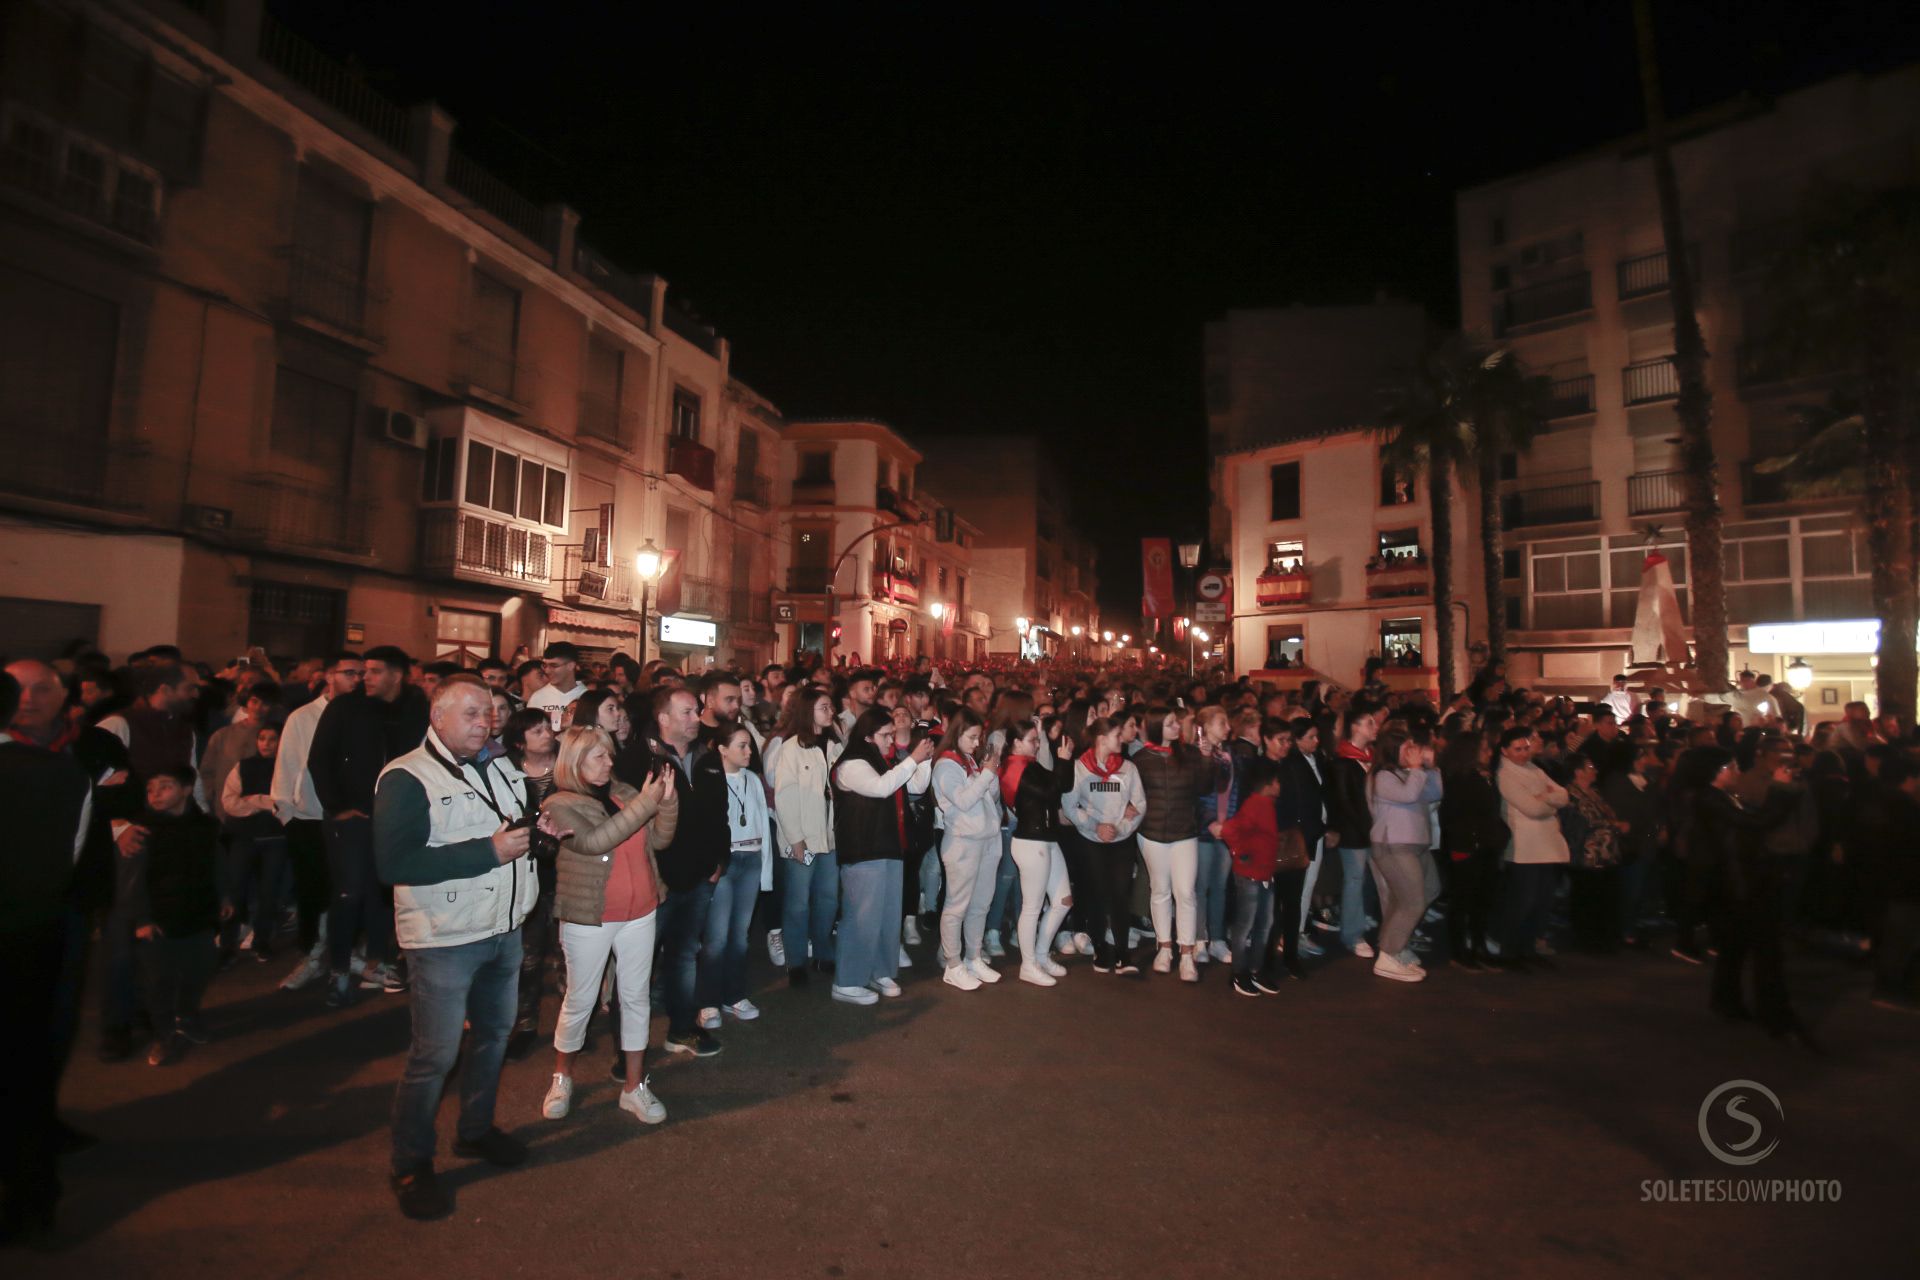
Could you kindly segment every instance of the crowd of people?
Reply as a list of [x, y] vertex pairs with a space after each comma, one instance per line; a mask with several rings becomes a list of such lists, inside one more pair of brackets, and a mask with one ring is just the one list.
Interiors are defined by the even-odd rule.
[[0, 778], [14, 833], [0, 894], [13, 1026], [43, 1030], [51, 1052], [9, 1054], [6, 1232], [44, 1230], [59, 1194], [57, 1157], [93, 1141], [58, 1119], [54, 1100], [93, 974], [101, 1060], [167, 1067], [207, 1039], [200, 1003], [210, 980], [230, 965], [288, 963], [280, 988], [337, 1009], [363, 998], [408, 997], [413, 1035], [393, 1106], [391, 1187], [408, 1217], [444, 1214], [434, 1117], [457, 1062], [460, 1099], [454, 1154], [514, 1166], [527, 1148], [494, 1124], [501, 1064], [535, 1053], [548, 991], [556, 992], [545, 1118], [566, 1118], [595, 1026], [611, 1041], [619, 1109], [650, 1125], [667, 1118], [648, 1076], [653, 1008], [667, 1014], [661, 1051], [703, 1059], [721, 1052], [726, 1025], [760, 1019], [748, 957], [756, 936], [792, 987], [820, 981], [832, 1000], [863, 1007], [902, 996], [901, 971], [927, 962], [954, 991], [1155, 975], [1194, 985], [1214, 966], [1237, 997], [1275, 997], [1333, 953], [1362, 958], [1379, 979], [1413, 985], [1435, 973], [1551, 972], [1558, 946], [1599, 954], [1657, 945], [1681, 963], [1712, 964], [1709, 1009], [1813, 1049], [1784, 980], [1788, 945], [1826, 948], [1872, 963], [1876, 1006], [1912, 1012], [1920, 923], [1920, 773], [1910, 732], [1859, 704], [1804, 737], [1787, 695], [1678, 709], [1619, 680], [1590, 703], [1511, 686], [1495, 662], [1446, 705], [1385, 687], [1374, 663], [1357, 691], [1306, 678], [1288, 692], [1171, 669], [1018, 662], [776, 666], [692, 674], [618, 655], [603, 664], [557, 642], [537, 661], [419, 662], [391, 645], [301, 662], [282, 676], [259, 649], [215, 672], [162, 645], [113, 667], [97, 655], [10, 664], [0, 682]]

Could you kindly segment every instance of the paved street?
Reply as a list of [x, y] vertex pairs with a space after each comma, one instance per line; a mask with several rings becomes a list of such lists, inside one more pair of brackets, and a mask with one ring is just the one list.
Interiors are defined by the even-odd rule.
[[[687, 1277], [1415, 1275], [1645, 1276], [1906, 1274], [1917, 1244], [1910, 1199], [1920, 1121], [1920, 1021], [1868, 1007], [1863, 975], [1811, 960], [1795, 964], [1795, 989], [1830, 1051], [1818, 1060], [1704, 1015], [1705, 973], [1653, 954], [1610, 961], [1566, 957], [1557, 976], [1440, 974], [1419, 988], [1379, 981], [1345, 960], [1263, 1001], [1231, 997], [1217, 967], [1200, 988], [1094, 976], [1081, 960], [1052, 992], [1008, 982], [971, 996], [938, 985], [924, 959], [903, 1000], [868, 1009], [830, 1003], [824, 984], [764, 992], [761, 1022], [725, 1028], [720, 1058], [661, 1062], [653, 1078], [670, 1120], [648, 1131], [617, 1111], [599, 1051], [568, 1121], [539, 1120], [546, 1054], [507, 1067], [499, 1119], [533, 1144], [533, 1164], [507, 1174], [443, 1157], [458, 1203], [452, 1219], [422, 1226], [401, 1220], [385, 1187], [386, 1111], [406, 1034], [405, 999], [373, 995], [344, 1016], [271, 986], [286, 966], [243, 967], [216, 981], [208, 1011], [216, 1042], [171, 1069], [96, 1064], [90, 1026], [65, 1092], [69, 1117], [107, 1141], [69, 1162], [62, 1251], [7, 1258], [9, 1276], [209, 1277], [590, 1275]], [[1699, 1103], [1717, 1083], [1744, 1076], [1769, 1086], [1786, 1110], [1778, 1149], [1753, 1174], [1842, 1181], [1838, 1205], [1642, 1204], [1641, 1180], [1742, 1175], [1710, 1158], [1695, 1130]]]

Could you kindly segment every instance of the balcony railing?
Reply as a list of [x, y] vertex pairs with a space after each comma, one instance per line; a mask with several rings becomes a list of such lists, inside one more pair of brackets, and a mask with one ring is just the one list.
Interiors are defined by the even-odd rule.
[[408, 139], [407, 118], [404, 110], [264, 11], [261, 15], [259, 52], [262, 59], [319, 99], [365, 129], [395, 151], [406, 152]]
[[787, 591], [798, 594], [822, 594], [830, 591], [829, 569], [823, 566], [793, 566], [789, 568]]
[[1495, 326], [1497, 332], [1503, 334], [1519, 327], [1586, 311], [1592, 307], [1590, 272], [1583, 272], [1512, 290], [1497, 299], [1495, 305]]
[[904, 604], [917, 604], [919, 600], [918, 579], [910, 574], [877, 569], [873, 576], [872, 590], [875, 597]]
[[667, 441], [666, 470], [668, 474], [680, 476], [698, 488], [711, 493], [715, 488], [715, 455], [713, 450], [691, 439], [675, 436]]
[[679, 612], [714, 618], [722, 618], [729, 603], [727, 587], [715, 579], [701, 577], [685, 576], [681, 582], [681, 593]]
[[[1616, 265], [1618, 295], [1623, 301], [1663, 293], [1670, 287], [1671, 279], [1668, 254], [1664, 250], [1621, 261]], [[1688, 249], [1689, 266], [1693, 273], [1693, 280], [1698, 281], [1698, 260], [1697, 245]]]
[[734, 500], [765, 510], [771, 506], [771, 482], [768, 476], [753, 472], [736, 472], [734, 480]]
[[622, 446], [629, 446], [636, 439], [639, 420], [637, 413], [622, 407], [614, 398], [601, 393], [582, 390], [579, 401], [579, 429], [582, 434]]
[[1423, 596], [1430, 591], [1431, 568], [1424, 556], [1392, 557], [1366, 566], [1368, 598], [1385, 598]]
[[1557, 419], [1594, 413], [1594, 379], [1592, 373], [1571, 378], [1556, 380], [1549, 386], [1548, 418]]
[[581, 546], [563, 547], [561, 580], [563, 591], [568, 597], [592, 600], [617, 608], [631, 607], [635, 598], [635, 575], [631, 566], [622, 564], [605, 565], [584, 561]]
[[456, 149], [451, 149], [447, 158], [446, 181], [448, 186], [473, 202], [475, 206], [537, 245], [546, 245], [546, 218], [539, 205], [515, 191], [476, 162]]
[[551, 543], [548, 534], [464, 511], [430, 510], [421, 513], [421, 566], [424, 571], [450, 573], [454, 576], [517, 583], [546, 584], [550, 577]]
[[762, 631], [770, 630], [772, 623], [772, 603], [769, 591], [737, 587], [729, 589], [728, 619], [735, 628]]
[[355, 267], [344, 266], [297, 245], [289, 250], [288, 309], [294, 319], [317, 324], [344, 336], [367, 343], [376, 343], [382, 338], [378, 330], [378, 305], [385, 297], [370, 288], [363, 271]]
[[816, 480], [797, 478], [793, 481], [791, 501], [795, 504], [804, 505], [832, 505], [836, 499], [835, 483], [832, 479]]
[[1680, 511], [1685, 507], [1685, 487], [1686, 473], [1681, 470], [1668, 470], [1659, 472], [1632, 474], [1628, 481], [1628, 499], [1629, 515], [1633, 516]]
[[1594, 480], [1520, 490], [1503, 496], [1503, 521], [1509, 527], [1516, 528], [1596, 521], [1599, 511], [1599, 483]]
[[1626, 405], [1636, 405], [1660, 402], [1677, 398], [1680, 390], [1677, 368], [1672, 357], [1662, 357], [1657, 359], [1630, 364], [1623, 369], [1623, 394]]
[[1311, 574], [1304, 569], [1287, 572], [1270, 572], [1262, 574], [1256, 579], [1256, 602], [1260, 608], [1278, 608], [1305, 604], [1311, 597]]
[[369, 532], [370, 502], [350, 498], [337, 486], [320, 486], [277, 476], [247, 476], [228, 487], [215, 485], [209, 495], [223, 506], [230, 501], [232, 516], [231, 536], [239, 542], [296, 549], [323, 550], [358, 556], [370, 555], [372, 548]]
[[919, 505], [892, 488], [882, 485], [876, 489], [876, 507], [880, 510], [896, 515], [901, 519], [910, 521], [919, 519], [921, 514]]
[[519, 363], [511, 349], [503, 350], [475, 334], [465, 333], [458, 336], [456, 378], [469, 395], [477, 393], [491, 404], [517, 413], [531, 398], [531, 375], [527, 367]]
[[651, 319], [653, 277], [624, 270], [581, 241], [576, 240], [574, 270], [594, 285], [631, 309], [645, 323]]

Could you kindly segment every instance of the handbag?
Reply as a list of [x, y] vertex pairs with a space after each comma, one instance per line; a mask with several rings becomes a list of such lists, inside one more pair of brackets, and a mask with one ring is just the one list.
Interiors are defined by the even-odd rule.
[[1303, 871], [1310, 865], [1311, 855], [1302, 832], [1296, 828], [1288, 828], [1279, 833], [1276, 872], [1288, 872]]

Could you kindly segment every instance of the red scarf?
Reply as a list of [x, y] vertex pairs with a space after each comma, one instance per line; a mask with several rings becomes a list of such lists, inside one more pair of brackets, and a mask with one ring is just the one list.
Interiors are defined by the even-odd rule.
[[1343, 740], [1336, 745], [1336, 757], [1357, 761], [1364, 766], [1370, 766], [1373, 758], [1371, 750], [1355, 746], [1348, 740]]
[[1001, 790], [1004, 802], [1010, 807], [1014, 804], [1020, 779], [1023, 775], [1026, 768], [1035, 758], [1016, 754], [1007, 760], [1000, 777]]
[[974, 760], [955, 751], [950, 750], [942, 752], [939, 758], [945, 760], [952, 760], [961, 764], [969, 777], [978, 772], [979, 766]]
[[1173, 749], [1169, 746], [1157, 745], [1144, 741], [1140, 743], [1142, 750], [1155, 753], [1165, 757], [1170, 757]]
[[1086, 766], [1090, 771], [1103, 780], [1111, 779], [1125, 762], [1125, 756], [1117, 752], [1109, 756], [1104, 766], [1094, 758], [1093, 750], [1090, 746], [1079, 759], [1080, 763]]

